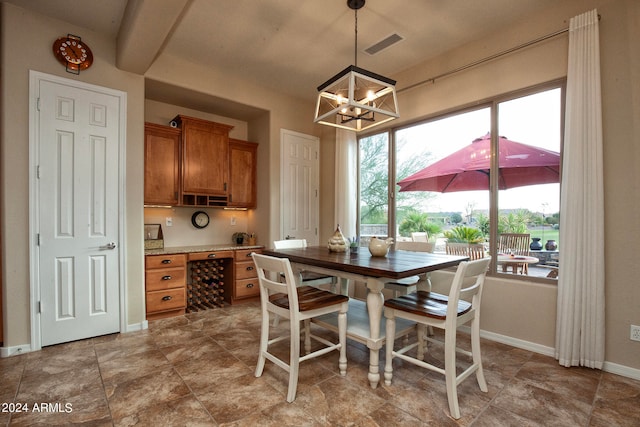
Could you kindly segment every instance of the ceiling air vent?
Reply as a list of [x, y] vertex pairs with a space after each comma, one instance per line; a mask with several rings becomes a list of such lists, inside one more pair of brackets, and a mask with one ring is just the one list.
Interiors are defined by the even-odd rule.
[[378, 42], [366, 49], [364, 51], [370, 55], [374, 55], [398, 42], [399, 42], [405, 39], [399, 34], [395, 33]]

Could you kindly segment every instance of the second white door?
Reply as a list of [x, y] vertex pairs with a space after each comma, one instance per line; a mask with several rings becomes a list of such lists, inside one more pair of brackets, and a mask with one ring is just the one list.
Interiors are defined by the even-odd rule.
[[281, 165], [282, 177], [281, 188], [282, 238], [306, 239], [309, 245], [319, 245], [318, 232], [318, 194], [319, 166], [318, 151], [319, 139], [316, 137], [284, 129], [281, 132]]

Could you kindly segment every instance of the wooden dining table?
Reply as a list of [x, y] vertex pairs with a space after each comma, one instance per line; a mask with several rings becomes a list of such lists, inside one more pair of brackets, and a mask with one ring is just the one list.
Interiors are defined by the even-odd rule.
[[[264, 249], [262, 254], [289, 259], [294, 272], [311, 271], [340, 278], [342, 283], [342, 292], [346, 292], [346, 283], [363, 282], [368, 290], [365, 302], [351, 298], [349, 304], [347, 337], [366, 344], [370, 352], [370, 363], [368, 377], [371, 387], [376, 388], [380, 380], [379, 365], [379, 351], [385, 343], [385, 332], [384, 319], [382, 315], [384, 299], [382, 291], [386, 283], [413, 276], [423, 276], [432, 271], [456, 266], [469, 257], [463, 256], [396, 250], [389, 251], [386, 257], [375, 257], [370, 254], [367, 248], [361, 247], [357, 253], [330, 252], [327, 247], [311, 246], [303, 248], [279, 249]], [[329, 315], [314, 320], [324, 326], [337, 331], [337, 317]], [[401, 336], [409, 331], [414, 324], [398, 322], [396, 335]], [[418, 289], [428, 286], [426, 280], [418, 281]]]

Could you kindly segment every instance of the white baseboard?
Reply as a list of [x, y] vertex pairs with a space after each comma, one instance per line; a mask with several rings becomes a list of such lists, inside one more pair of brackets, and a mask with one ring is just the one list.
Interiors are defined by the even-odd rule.
[[610, 373], [615, 374], [637, 380], [640, 380], [640, 369], [637, 369], [618, 364], [610, 362], [605, 361], [603, 365], [603, 371]]
[[127, 325], [125, 332], [124, 330], [125, 333], [139, 331], [148, 329], [148, 321], [145, 319], [143, 322], [132, 324]]
[[0, 347], [0, 358], [3, 358], [17, 355], [27, 353], [32, 351], [30, 344], [23, 344], [23, 345], [8, 347]]
[[481, 330], [479, 335], [483, 338], [515, 347], [552, 357], [555, 355], [555, 348], [511, 337], [487, 331]]
[[[540, 354], [552, 357], [555, 357], [555, 348], [549, 347], [534, 343], [495, 333], [486, 331], [481, 331], [480, 333], [481, 337], [493, 341], [498, 342], [518, 348], [531, 351]], [[633, 368], [615, 363], [604, 361], [602, 371], [618, 375], [637, 380], [640, 380], [640, 369]], [[468, 332], [469, 332], [469, 327], [462, 327], [459, 329]]]

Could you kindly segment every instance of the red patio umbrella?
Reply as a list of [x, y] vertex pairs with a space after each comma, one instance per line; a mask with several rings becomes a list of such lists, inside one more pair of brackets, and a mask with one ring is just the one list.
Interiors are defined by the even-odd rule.
[[[490, 155], [490, 144], [491, 136], [488, 132], [484, 137], [475, 139], [471, 144], [434, 163], [418, 172], [398, 182], [401, 191], [416, 191], [451, 192], [489, 189]], [[507, 189], [516, 187], [559, 182], [560, 155], [556, 152], [509, 140], [501, 136], [499, 140], [499, 189]]]

